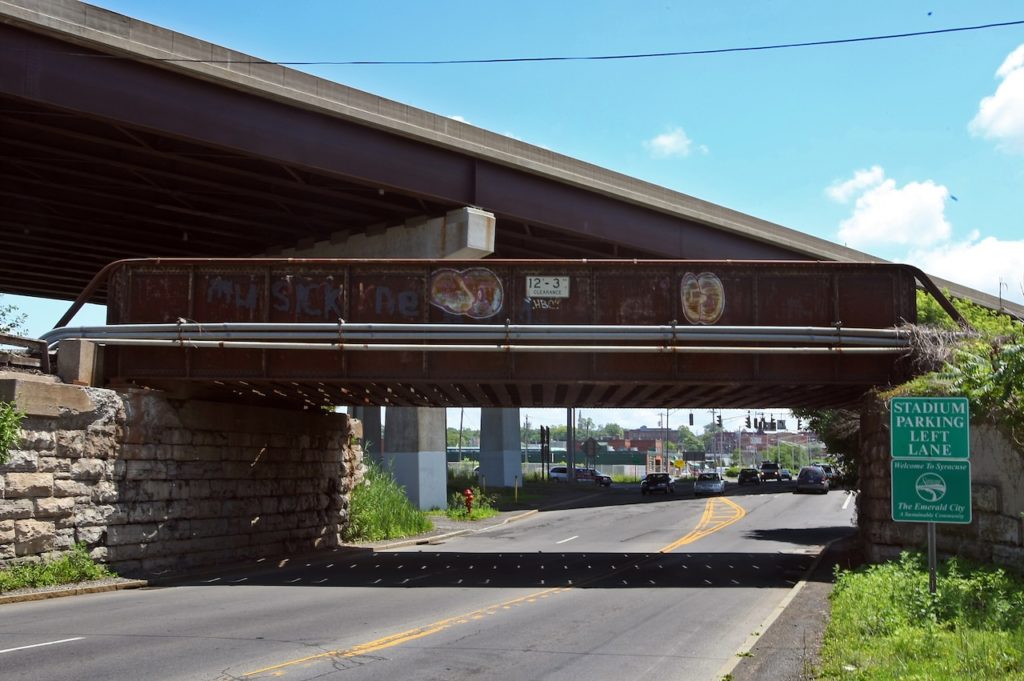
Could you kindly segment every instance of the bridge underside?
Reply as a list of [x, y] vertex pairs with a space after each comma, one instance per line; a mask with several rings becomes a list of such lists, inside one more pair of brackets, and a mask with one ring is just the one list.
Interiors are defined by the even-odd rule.
[[[0, 205], [0, 292], [74, 299], [100, 268], [117, 259], [144, 257], [252, 257], [373, 232], [411, 220], [442, 216], [454, 209], [475, 205], [496, 215], [495, 256], [506, 258], [713, 258], [802, 259], [808, 256], [765, 240], [757, 241], [566, 182], [556, 181], [462, 151], [375, 128], [298, 101], [289, 102], [188, 76], [144, 59], [121, 58], [0, 22]], [[371, 96], [320, 80], [318, 87], [336, 89], [317, 101]], [[438, 134], [469, 127], [454, 120], [423, 114]], [[97, 289], [88, 302], [105, 303], [106, 290]], [[580, 163], [574, 175], [582, 180], [593, 170]], [[288, 71], [304, 85], [314, 78]], [[396, 116], [408, 109], [390, 101]]]

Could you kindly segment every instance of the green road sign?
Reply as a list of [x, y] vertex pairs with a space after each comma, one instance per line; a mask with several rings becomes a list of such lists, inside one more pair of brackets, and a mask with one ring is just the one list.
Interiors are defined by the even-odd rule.
[[893, 397], [890, 402], [891, 454], [894, 458], [966, 459], [970, 457], [969, 438], [969, 403], [966, 397], [931, 398], [925, 397]]
[[891, 463], [891, 481], [892, 517], [894, 521], [947, 523], [954, 524], [971, 524], [971, 503], [970, 462], [965, 460], [946, 460], [894, 459]]

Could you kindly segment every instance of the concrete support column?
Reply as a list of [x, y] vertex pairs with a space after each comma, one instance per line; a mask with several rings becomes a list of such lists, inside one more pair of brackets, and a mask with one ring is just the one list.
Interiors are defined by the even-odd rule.
[[60, 342], [57, 358], [57, 375], [66, 383], [83, 386], [96, 386], [102, 375], [101, 359], [102, 353], [94, 342], [78, 339], [68, 339]]
[[363, 451], [364, 459], [382, 465], [384, 461], [382, 453], [381, 407], [377, 406], [350, 407], [350, 414], [362, 423], [363, 433]]
[[388, 407], [385, 420], [384, 457], [397, 482], [404, 487], [411, 502], [421, 510], [447, 507], [446, 414], [443, 408]]
[[518, 479], [522, 485], [522, 452], [520, 438], [520, 410], [516, 408], [481, 408], [480, 474], [485, 477], [487, 487], [512, 487]]

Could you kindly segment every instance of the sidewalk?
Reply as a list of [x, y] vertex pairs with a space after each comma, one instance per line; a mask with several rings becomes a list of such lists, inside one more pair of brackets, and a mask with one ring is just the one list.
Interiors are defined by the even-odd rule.
[[861, 559], [854, 534], [828, 545], [809, 575], [792, 589], [777, 616], [749, 648], [737, 651], [737, 659], [720, 670], [720, 677], [735, 681], [760, 681], [767, 678], [776, 681], [808, 681], [815, 678], [814, 671], [819, 662], [819, 655], [830, 611], [829, 596], [832, 590], [835, 565], [847, 568], [857, 565]]

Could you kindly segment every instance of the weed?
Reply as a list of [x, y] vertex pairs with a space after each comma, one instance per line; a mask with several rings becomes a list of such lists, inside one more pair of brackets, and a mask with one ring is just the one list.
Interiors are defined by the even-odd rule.
[[13, 403], [0, 401], [0, 465], [6, 464], [9, 460], [9, 455], [10, 448], [19, 442], [21, 427], [25, 414], [19, 411]]
[[368, 468], [363, 483], [354, 488], [351, 495], [349, 522], [344, 534], [345, 541], [377, 541], [414, 535], [431, 530], [433, 525], [425, 513], [414, 507], [408, 499], [402, 486], [398, 485], [391, 473], [372, 463]]
[[101, 579], [116, 576], [109, 568], [95, 563], [90, 557], [84, 544], [77, 544], [67, 553], [56, 559], [39, 563], [29, 563], [16, 565], [8, 569], [0, 570], [0, 593], [20, 588], [52, 586]]
[[904, 553], [898, 561], [851, 571], [837, 570], [832, 597], [832, 616], [826, 632], [822, 656], [821, 678], [840, 678], [870, 681], [899, 678], [927, 679], [937, 681], [960, 679], [1007, 679], [1024, 677], [1024, 581], [999, 569], [950, 559], [939, 567], [937, 593], [933, 595], [928, 590], [928, 575], [924, 559], [918, 554]]

